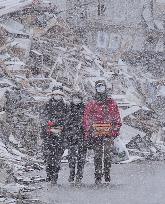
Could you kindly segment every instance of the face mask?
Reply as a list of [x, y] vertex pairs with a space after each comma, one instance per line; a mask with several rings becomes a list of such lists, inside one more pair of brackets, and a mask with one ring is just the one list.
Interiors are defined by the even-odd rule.
[[54, 94], [53, 99], [58, 100], [62, 100], [64, 98], [60, 95], [55, 95]]
[[81, 99], [77, 98], [73, 98], [72, 100], [75, 105], [77, 105], [81, 103]]
[[96, 87], [96, 91], [99, 93], [105, 93], [106, 89], [106, 87], [102, 85], [103, 86], [100, 86]]

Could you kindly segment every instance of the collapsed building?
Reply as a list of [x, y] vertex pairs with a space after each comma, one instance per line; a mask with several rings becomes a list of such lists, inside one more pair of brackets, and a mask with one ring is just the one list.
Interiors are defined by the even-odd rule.
[[[108, 85], [108, 89], [113, 89], [113, 98], [116, 99], [119, 105], [123, 122], [120, 136], [130, 155], [137, 156], [144, 159], [164, 159], [164, 151], [165, 133], [163, 120], [164, 114], [164, 87], [165, 83], [161, 68], [158, 77], [153, 73], [148, 72], [149, 65], [153, 63], [162, 67], [164, 57], [163, 53], [162, 38], [163, 34], [162, 17], [163, 12], [162, 5], [158, 7], [154, 7], [154, 27], [149, 17], [146, 25], [141, 24], [141, 10], [148, 11], [154, 6], [145, 7], [142, 0], [140, 5], [137, 1], [131, 1], [134, 10], [138, 7], [136, 15], [132, 14], [128, 20], [129, 10], [125, 6], [127, 17], [121, 20], [125, 14], [118, 1], [112, 1], [111, 8], [108, 8], [108, 1], [98, 1], [98, 3], [90, 1], [80, 1], [84, 4], [80, 7], [77, 1], [61, 1], [57, 5], [47, 2], [16, 1], [18, 4], [9, 4], [10, 0], [6, 0], [4, 5], [0, 9], [0, 129], [0, 160], [1, 168], [0, 175], [2, 184], [9, 183], [9, 192], [6, 188], [1, 188], [1, 200], [5, 203], [11, 203], [11, 199], [22, 202], [21, 196], [25, 197], [24, 192], [31, 191], [29, 184], [41, 180], [45, 180], [42, 178], [24, 178], [22, 173], [37, 169], [44, 168], [39, 163], [41, 157], [38, 153], [41, 151], [40, 126], [41, 120], [40, 113], [45, 104], [48, 99], [53, 86], [63, 85], [65, 95], [65, 99], [68, 103], [72, 90], [81, 91], [86, 101], [94, 95], [94, 82], [101, 78], [106, 80]], [[159, 40], [154, 42], [157, 48], [153, 47], [148, 50], [146, 41], [141, 41], [141, 37], [146, 39], [146, 33], [154, 33]], [[114, 21], [107, 21], [106, 11], [113, 8], [112, 14], [116, 12]], [[135, 32], [133, 25], [134, 21], [138, 21], [138, 25]], [[14, 187], [14, 196], [11, 190], [13, 181], [17, 183]], [[124, 24], [120, 27], [125, 20], [129, 22], [129, 26]], [[91, 17], [87, 23], [86, 16]], [[116, 16], [122, 10], [121, 16]], [[80, 17], [81, 23], [76, 19]], [[127, 160], [128, 157], [121, 157]], [[127, 2], [123, 0], [123, 5]], [[25, 182], [28, 186], [24, 186]]]
[[[125, 17], [123, 13], [119, 17], [115, 14], [113, 20], [112, 16], [107, 17], [108, 13], [120, 12], [115, 10], [116, 6], [120, 11], [121, 6], [116, 2], [110, 5], [105, 1], [98, 4], [88, 1], [80, 2], [84, 5], [80, 7], [78, 2], [74, 1], [62, 1], [65, 5], [66, 10], [62, 12], [53, 4], [41, 2], [31, 3], [22, 8], [9, 13], [1, 18], [0, 24], [1, 28], [1, 51], [0, 55], [1, 63], [1, 79], [0, 84], [3, 89], [3, 101], [8, 100], [1, 105], [2, 116], [7, 118], [5, 122], [7, 124], [2, 124], [6, 137], [14, 135], [20, 147], [26, 147], [26, 150], [31, 154], [39, 141], [40, 129], [40, 122], [39, 111], [44, 105], [53, 86], [58, 85], [63, 85], [67, 101], [70, 94], [73, 90], [81, 91], [84, 96], [85, 100], [94, 94], [94, 81], [101, 77], [106, 80], [110, 89], [113, 87], [113, 97], [117, 100], [120, 107], [124, 125], [121, 131], [123, 140], [127, 145], [130, 140], [139, 134], [143, 137], [149, 134], [149, 138], [155, 138], [163, 127], [161, 114], [163, 94], [158, 94], [160, 99], [159, 103], [160, 111], [157, 111], [157, 104], [152, 102], [157, 100], [158, 90], [163, 90], [164, 85], [161, 76], [158, 78], [151, 73], [144, 71], [144, 66], [141, 67], [141, 57], [145, 62], [150, 52], [146, 47], [139, 45], [142, 33], [146, 40], [146, 32], [157, 32], [163, 36], [162, 30], [151, 26], [153, 24], [148, 20], [146, 26], [141, 22], [142, 16], [147, 11], [143, 1], [141, 3], [133, 17], [128, 18], [130, 14], [126, 12]], [[153, 122], [152, 117], [145, 118], [143, 123], [139, 124], [142, 120], [143, 116], [149, 114], [153, 111], [157, 115], [155, 127], [151, 128]], [[159, 83], [159, 88], [154, 88], [154, 100], [153, 98], [151, 82]], [[135, 57], [134, 52], [139, 53], [139, 65], [137, 58], [133, 64]], [[149, 10], [154, 8], [158, 4], [150, 5]], [[78, 15], [83, 10], [88, 15]], [[133, 8], [135, 9], [138, 3], [134, 1]], [[64, 19], [60, 18], [61, 13], [65, 13]], [[161, 51], [161, 58], [158, 57], [161, 63], [163, 58]], [[162, 23], [160, 15], [158, 17], [159, 23]], [[89, 45], [91, 49], [84, 45], [85, 43]], [[146, 126], [147, 120], [150, 125]], [[76, 7], [74, 13], [72, 8]], [[144, 39], [142, 45], [146, 44]], [[112, 21], [105, 21], [110, 18]], [[112, 8], [114, 12], [109, 12]], [[30, 145], [27, 141], [31, 141]]]

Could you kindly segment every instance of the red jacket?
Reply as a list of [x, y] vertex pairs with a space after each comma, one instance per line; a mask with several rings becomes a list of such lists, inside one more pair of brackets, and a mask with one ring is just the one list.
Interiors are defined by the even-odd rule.
[[113, 99], [109, 98], [104, 103], [100, 101], [94, 100], [91, 101], [87, 104], [86, 105], [84, 113], [83, 123], [85, 132], [85, 139], [87, 139], [91, 136], [90, 134], [91, 126], [96, 123], [100, 123], [102, 124], [106, 123], [110, 123], [114, 124], [114, 131], [113, 129], [110, 136], [115, 137], [116, 137], [119, 135], [119, 131], [122, 124], [121, 125], [121, 120], [119, 110], [117, 104]]

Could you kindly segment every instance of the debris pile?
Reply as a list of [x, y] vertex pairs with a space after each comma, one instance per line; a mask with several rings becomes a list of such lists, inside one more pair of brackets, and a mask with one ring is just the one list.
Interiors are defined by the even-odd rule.
[[36, 183], [43, 180], [44, 179], [40, 177], [28, 178], [27, 177], [28, 172], [32, 172], [35, 170], [39, 170], [43, 169], [43, 165], [41, 161], [37, 160], [35, 157], [31, 157], [26, 154], [22, 153], [12, 146], [8, 144], [6, 146], [1, 140], [0, 142], [0, 166], [1, 164], [0, 176], [1, 180], [0, 185], [0, 202], [5, 203], [3, 204], [23, 202], [21, 201], [25, 199], [26, 198], [27, 199], [28, 198], [25, 192], [29, 192], [35, 190], [35, 189], [28, 185], [31, 183]]
[[[5, 113], [6, 119], [2, 121], [2, 129], [5, 140], [9, 140], [9, 137], [13, 137], [19, 142], [14, 146], [24, 147], [29, 154], [33, 154], [39, 139], [40, 131], [40, 120], [39, 116], [41, 108], [47, 100], [53, 86], [61, 84], [63, 85], [67, 101], [69, 98], [69, 94], [74, 90], [81, 90], [85, 97], [94, 93], [92, 82], [96, 77], [100, 77], [102, 73], [104, 73], [101, 60], [85, 46], [81, 45], [76, 37], [65, 22], [60, 19], [57, 19], [53, 13], [46, 20], [46, 24], [35, 24], [36, 19], [28, 19], [27, 10], [31, 13], [36, 12], [36, 8], [35, 5], [33, 6], [22, 11], [22, 15], [15, 14], [10, 18], [4, 19], [1, 21], [1, 25], [6, 33], [6, 38], [2, 39], [3, 45], [0, 53], [1, 61], [0, 65], [1, 69], [1, 73], [0, 84], [3, 89], [2, 96], [4, 102], [1, 107], [2, 113]], [[36, 18], [38, 19], [40, 15], [48, 15], [41, 6], [37, 11]], [[107, 73], [107, 77], [112, 75]]]
[[[3, 140], [10, 142], [11, 138], [14, 138], [14, 147], [26, 152], [30, 155], [35, 153], [35, 150], [39, 142], [40, 130], [40, 110], [48, 99], [48, 96], [51, 91], [53, 86], [63, 85], [68, 103], [70, 93], [74, 90], [82, 92], [86, 100], [90, 98], [94, 93], [93, 83], [99, 78], [107, 80], [108, 88], [111, 94], [113, 88], [113, 97], [118, 101], [121, 111], [124, 124], [121, 133], [121, 137], [126, 145], [137, 135], [151, 139], [154, 137], [153, 134], [158, 134], [161, 125], [159, 117], [155, 118], [155, 116], [149, 115], [148, 118], [143, 118], [152, 112], [152, 107], [148, 106], [147, 77], [143, 76], [144, 74], [141, 69], [137, 69], [126, 63], [128, 59], [122, 58], [124, 51], [126, 45], [116, 51], [110, 60], [106, 59], [102, 56], [98, 56], [89, 49], [86, 45], [82, 45], [81, 40], [65, 21], [56, 16], [56, 6], [52, 4], [49, 8], [43, 4], [32, 4], [19, 11], [20, 10], [5, 18], [1, 19], [0, 24], [1, 28], [0, 35], [0, 87], [2, 88], [1, 101], [1, 119], [1, 128], [3, 135]], [[127, 133], [128, 129], [132, 131]]]
[[[125, 45], [114, 53], [111, 59], [105, 59], [104, 56], [99, 56], [90, 50], [87, 46], [82, 44], [81, 40], [65, 21], [56, 16], [56, 9], [55, 5], [46, 8], [44, 4], [37, 5], [35, 4], [28, 4], [29, 6], [25, 8], [0, 19], [0, 127], [0, 162], [1, 194], [0, 199], [4, 204], [24, 201], [24, 203], [36, 203], [39, 201], [32, 201], [26, 193], [35, 190], [37, 185], [32, 185], [45, 180], [41, 177], [32, 177], [29, 173], [43, 168], [41, 157], [39, 154], [41, 149], [40, 133], [41, 129], [41, 121], [40, 114], [45, 102], [49, 99], [52, 88], [59, 85], [63, 86], [66, 101], [68, 104], [72, 91], [81, 91], [86, 101], [94, 95], [94, 82], [101, 78], [107, 81], [109, 92], [118, 103], [120, 107], [123, 123], [120, 138], [114, 142], [117, 149], [114, 149], [113, 162], [130, 162], [138, 159], [163, 160], [165, 155], [165, 147], [163, 115], [161, 111], [157, 109], [157, 102], [161, 105], [164, 94], [164, 89], [165, 81], [153, 78], [151, 81], [148, 73], [144, 73], [141, 68], [127, 62], [126, 57], [122, 57], [124, 52]], [[67, 162], [67, 149], [63, 161]], [[151, 98], [154, 94], [155, 97], [159, 89], [158, 98]], [[154, 87], [158, 87], [153, 89], [153, 94], [149, 90]], [[87, 159], [90, 161], [90, 154]], [[38, 184], [38, 188], [42, 187]]]

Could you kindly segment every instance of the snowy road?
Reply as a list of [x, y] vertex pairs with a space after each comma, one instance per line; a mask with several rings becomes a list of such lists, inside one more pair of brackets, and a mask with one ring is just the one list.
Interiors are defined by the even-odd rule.
[[110, 186], [108, 187], [97, 188], [93, 186], [94, 181], [93, 176], [93, 164], [87, 164], [85, 170], [85, 174], [83, 182], [85, 185], [80, 188], [70, 187], [67, 181], [68, 173], [68, 169], [66, 165], [63, 165], [63, 169], [60, 174], [59, 182], [60, 186], [58, 187], [51, 187], [50, 184], [43, 183], [42, 185], [44, 188], [34, 193], [33, 191], [33, 196], [48, 204], [164, 204], [165, 202], [165, 162], [147, 162], [143, 163], [135, 163], [120, 165], [113, 165], [112, 170], [112, 181]]

